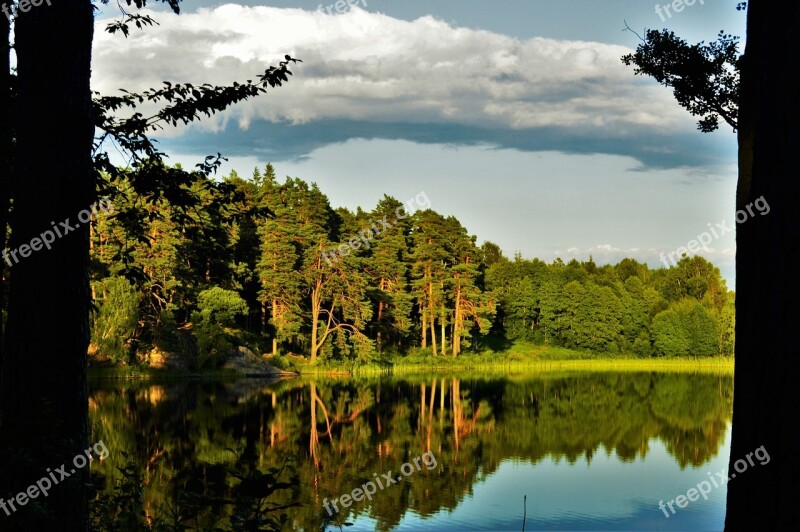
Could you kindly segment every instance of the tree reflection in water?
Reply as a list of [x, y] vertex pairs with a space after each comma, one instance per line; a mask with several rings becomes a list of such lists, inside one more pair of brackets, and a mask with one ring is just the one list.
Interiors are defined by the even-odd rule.
[[[95, 382], [91, 394], [92, 441], [104, 441], [112, 453], [107, 460], [93, 464], [92, 474], [99, 491], [97, 508], [120, 512], [109, 503], [125, 469], [137, 464], [144, 524], [175, 523], [175, 508], [188, 503], [175, 494], [188, 493], [195, 497], [191, 508], [193, 526], [232, 529], [241, 506], [242, 476], [262, 475], [260, 482], [285, 488], [269, 491], [269, 504], [295, 528], [318, 529], [327, 522], [321, 500], [347, 493], [386, 470], [396, 475], [403, 462], [431, 450], [441, 464], [435, 471], [424, 470], [350, 507], [350, 517], [369, 514], [383, 530], [396, 526], [410, 509], [423, 518], [444, 509], [452, 509], [506, 459], [536, 462], [549, 458], [575, 463], [581, 457], [590, 462], [597, 450], [612, 451], [624, 462], [646, 457], [651, 441], [659, 439], [681, 467], [703, 465], [719, 451], [731, 418], [732, 388], [730, 375], [625, 373], [578, 374], [469, 378], [443, 376], [333, 380], [297, 379], [271, 383], [248, 380], [231, 383], [111, 384]], [[288, 461], [293, 475], [273, 477]]]

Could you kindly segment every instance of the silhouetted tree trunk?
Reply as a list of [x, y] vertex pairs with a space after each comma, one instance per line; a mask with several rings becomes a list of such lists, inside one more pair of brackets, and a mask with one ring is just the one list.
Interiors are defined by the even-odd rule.
[[[11, 120], [11, 111], [12, 107], [11, 96], [10, 51], [10, 20], [5, 16], [0, 16], [0, 252], [6, 248], [7, 241], [6, 236], [8, 224], [8, 211], [10, 203], [10, 186], [12, 173], [13, 143]], [[5, 276], [1, 275], [5, 270], [5, 264], [0, 263], [0, 314], [6, 309], [5, 292]], [[3, 350], [2, 340], [3, 336], [3, 322], [0, 318], [0, 372], [2, 372]]]
[[[47, 474], [46, 470], [67, 464], [66, 471], [73, 469], [72, 458], [87, 448], [86, 354], [88, 345], [90, 296], [88, 272], [89, 225], [81, 224], [54, 242], [51, 249], [34, 250], [27, 258], [18, 250], [19, 262], [11, 268], [8, 318], [2, 381], [2, 431], [7, 444], [26, 458], [17, 460], [12, 473], [0, 480], [3, 496], [9, 487], [18, 492]], [[13, 200], [11, 251], [30, 244], [33, 238], [67, 220], [71, 227], [78, 224], [78, 213], [93, 203], [95, 191], [91, 160], [93, 130], [90, 85], [90, 66], [94, 19], [90, 0], [54, 0], [19, 14], [15, 28], [19, 96], [16, 106], [17, 170], [12, 185]], [[14, 516], [30, 530], [86, 530], [87, 522], [85, 481], [89, 474], [86, 467], [53, 487], [48, 497], [34, 500], [45, 508], [47, 517], [35, 516], [30, 502]]]
[[[796, 338], [794, 330], [797, 303], [800, 299], [800, 286], [797, 282], [797, 268], [800, 263], [800, 211], [800, 186], [797, 175], [797, 156], [800, 139], [799, 133], [800, 61], [798, 51], [800, 4], [794, 2], [777, 5], [755, 1], [749, 2], [746, 52], [743, 66], [739, 123], [740, 165], [737, 205], [739, 210], [763, 194], [770, 206], [770, 214], [749, 219], [737, 227], [736, 358], [733, 427], [729, 474], [737, 474], [728, 485], [726, 530], [795, 530], [800, 520], [796, 508], [797, 487], [800, 482], [800, 453], [795, 436], [799, 405]], [[767, 465], [750, 466], [745, 457], [763, 445], [771, 460]], [[738, 460], [745, 460], [748, 468], [738, 473], [735, 466]]]

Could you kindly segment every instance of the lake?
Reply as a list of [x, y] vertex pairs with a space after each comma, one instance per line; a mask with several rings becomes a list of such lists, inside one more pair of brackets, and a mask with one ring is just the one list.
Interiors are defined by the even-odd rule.
[[92, 476], [99, 495], [94, 510], [97, 521], [141, 519], [151, 526], [180, 524], [202, 530], [240, 528], [261, 518], [261, 524], [306, 530], [402, 530], [523, 530], [551, 530], [690, 529], [721, 530], [724, 525], [726, 486], [720, 485], [684, 508], [658, 508], [728, 467], [732, 405], [732, 376], [723, 374], [580, 372], [471, 377], [431, 374], [426, 376], [217, 382], [189, 381], [164, 383], [93, 381], [90, 390], [91, 442], [104, 441], [110, 456], [93, 464]]

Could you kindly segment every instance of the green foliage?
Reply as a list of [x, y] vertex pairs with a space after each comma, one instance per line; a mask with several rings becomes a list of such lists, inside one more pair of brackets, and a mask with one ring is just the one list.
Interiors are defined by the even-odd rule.
[[694, 116], [699, 116], [698, 129], [705, 133], [718, 129], [720, 118], [736, 130], [738, 125], [738, 112], [741, 57], [738, 50], [739, 38], [720, 31], [715, 42], [690, 45], [670, 30], [648, 30], [634, 53], [623, 56], [621, 61], [627, 65], [635, 65], [635, 74], [651, 76], [662, 85], [672, 88], [676, 101]]
[[152, 530], [146, 519], [146, 514], [144, 510], [144, 475], [137, 463], [128, 453], [121, 451], [121, 456], [128, 461], [122, 466], [118, 468], [119, 477], [108, 494], [101, 489], [96, 492], [90, 502], [90, 530], [116, 531], [137, 530]]
[[719, 354], [718, 324], [713, 315], [702, 304], [691, 298], [686, 298], [655, 316], [652, 329], [654, 351], [657, 356], [711, 356]]
[[276, 355], [268, 358], [267, 362], [276, 368], [285, 371], [297, 371], [297, 367], [292, 359], [288, 357], [280, 355]]
[[[156, 345], [167, 351], [185, 348], [187, 340], [175, 332], [189, 330], [197, 339], [200, 366], [214, 368], [235, 345], [246, 345], [274, 355], [296, 353], [327, 360], [326, 365], [378, 364], [384, 349], [402, 357], [421, 347], [436, 357], [457, 357], [479, 352], [482, 340], [489, 336], [503, 338], [506, 343], [521, 341], [609, 356], [695, 356], [732, 355], [734, 305], [718, 269], [702, 257], [683, 257], [675, 267], [653, 270], [631, 258], [614, 265], [558, 259], [549, 264], [537, 259], [507, 258], [491, 242], [480, 247], [458, 220], [427, 209], [407, 216], [402, 202], [385, 195], [372, 210], [333, 210], [319, 187], [293, 177], [279, 183], [271, 164], [245, 180], [234, 172], [218, 184], [202, 174], [192, 174], [168, 195], [154, 199], [138, 192], [133, 176], [118, 175], [107, 183], [121, 195], [116, 216], [98, 220], [92, 265], [95, 286], [122, 275], [133, 281], [139, 298], [137, 339], [144, 349]], [[199, 362], [190, 355], [188, 367]]]
[[219, 287], [214, 287], [199, 293], [198, 300], [198, 307], [202, 316], [203, 321], [216, 323], [220, 325], [233, 325], [235, 318], [248, 312], [248, 308], [246, 303], [237, 292], [230, 290], [226, 290]]
[[649, 357], [653, 355], [653, 349], [652, 344], [650, 340], [650, 336], [647, 331], [642, 331], [639, 335], [635, 340], [632, 347], [633, 352], [637, 355], [641, 357]]
[[128, 343], [137, 329], [139, 298], [136, 290], [124, 277], [110, 277], [92, 284], [97, 297], [97, 312], [93, 315], [91, 331], [91, 341], [97, 348], [99, 354], [108, 358], [115, 363], [127, 363], [130, 349]]
[[652, 329], [654, 353], [658, 355], [671, 357], [678, 356], [686, 356], [690, 354], [690, 341], [682, 319], [678, 312], [672, 309], [660, 313], [654, 317]]
[[729, 292], [725, 305], [719, 316], [719, 340], [720, 354], [724, 356], [733, 356], [735, 345], [735, 324], [736, 320], [735, 303], [735, 293]]
[[192, 332], [197, 339], [198, 355], [197, 366], [202, 369], [214, 369], [220, 365], [224, 360], [233, 351], [233, 346], [229, 339], [227, 332], [214, 318], [210, 309], [206, 309], [192, 314]]

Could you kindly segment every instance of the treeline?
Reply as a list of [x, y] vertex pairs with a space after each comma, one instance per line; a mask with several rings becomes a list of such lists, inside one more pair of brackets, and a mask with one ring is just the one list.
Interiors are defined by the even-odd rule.
[[647, 266], [627, 257], [616, 265], [597, 266], [593, 261], [564, 263], [558, 258], [550, 265], [536, 259], [529, 261], [516, 257], [512, 262], [503, 258], [493, 244], [486, 243], [483, 250], [493, 249], [486, 275], [486, 287], [498, 300], [498, 316], [493, 331], [508, 338], [608, 353], [634, 353], [640, 356], [732, 356], [734, 346], [734, 293], [728, 291], [718, 269], [702, 257], [683, 257], [674, 268], [652, 270]]
[[213, 368], [236, 343], [265, 353], [299, 353], [315, 359], [373, 359], [379, 354], [402, 355], [415, 352], [454, 357], [466, 349], [479, 350], [482, 339], [510, 343], [517, 340], [605, 353], [634, 353], [641, 356], [730, 355], [733, 349], [733, 293], [728, 293], [718, 270], [701, 257], [685, 258], [668, 270], [653, 270], [629, 258], [614, 266], [573, 260], [569, 263], [505, 258], [494, 243], [479, 245], [456, 218], [443, 216], [428, 208], [409, 212], [415, 206], [385, 195], [371, 211], [334, 209], [316, 185], [290, 178], [280, 183], [271, 165], [245, 179], [233, 172], [219, 183], [200, 173], [167, 194], [139, 194], [121, 175], [104, 183], [102, 190], [113, 199], [115, 215], [95, 219], [92, 228], [92, 288], [97, 307], [92, 324], [92, 350], [116, 362], [135, 362], [154, 349], [181, 350], [192, 344], [199, 357], [191, 363]]

